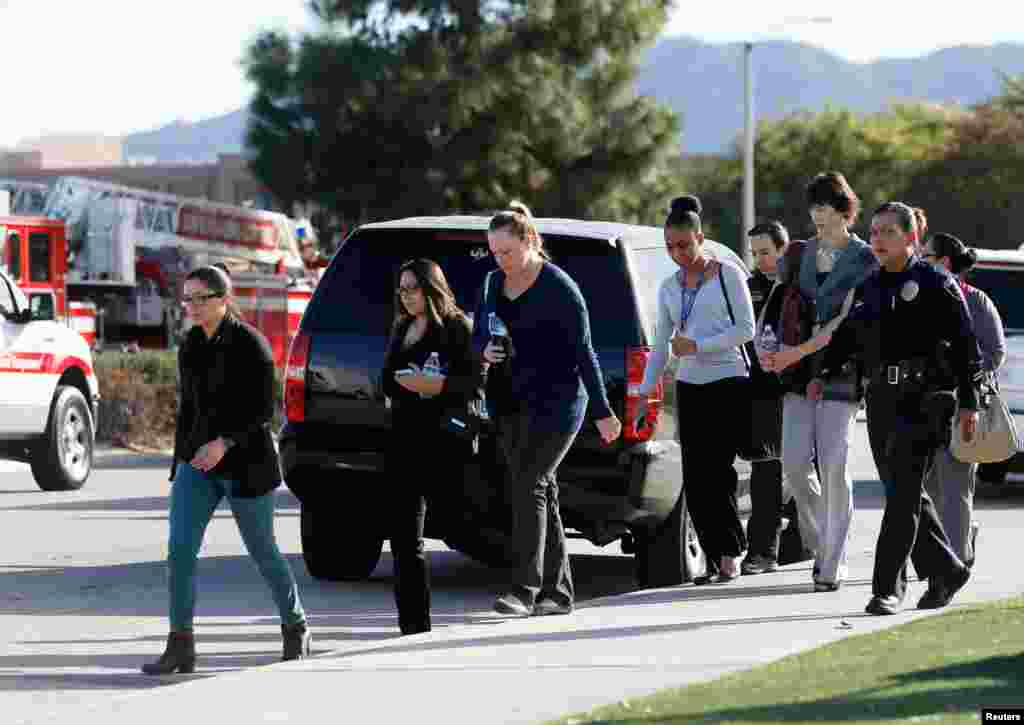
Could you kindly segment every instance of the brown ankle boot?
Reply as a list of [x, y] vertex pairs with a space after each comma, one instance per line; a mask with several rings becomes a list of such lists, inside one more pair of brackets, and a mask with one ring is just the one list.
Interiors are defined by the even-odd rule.
[[168, 637], [165, 651], [156, 662], [145, 664], [141, 668], [143, 673], [149, 675], [165, 675], [177, 672], [185, 674], [194, 672], [196, 657], [194, 636], [192, 632], [171, 632]]
[[292, 625], [281, 624], [283, 642], [283, 652], [282, 661], [287, 661], [305, 658], [310, 655], [312, 638], [306, 622], [302, 622]]

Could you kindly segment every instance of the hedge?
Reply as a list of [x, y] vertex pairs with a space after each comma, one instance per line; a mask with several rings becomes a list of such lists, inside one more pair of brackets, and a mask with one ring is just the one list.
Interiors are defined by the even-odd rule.
[[[102, 352], [95, 354], [94, 362], [101, 396], [97, 439], [123, 446], [150, 449], [173, 449], [177, 404], [177, 354], [173, 351], [156, 351], [144, 350], [138, 353]], [[278, 372], [275, 388], [275, 414], [274, 429], [278, 430], [283, 423], [281, 408], [282, 389]]]

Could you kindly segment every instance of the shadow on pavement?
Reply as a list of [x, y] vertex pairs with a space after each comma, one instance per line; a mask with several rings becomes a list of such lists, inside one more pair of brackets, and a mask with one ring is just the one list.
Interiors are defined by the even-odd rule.
[[[168, 488], [168, 496], [144, 497], [128, 497], [113, 499], [88, 499], [60, 501], [47, 503], [36, 503], [29, 505], [0, 507], [1, 510], [37, 511], [106, 512], [168, 512], [170, 501]], [[286, 489], [282, 488], [277, 491], [276, 512], [300, 511], [300, 506], [298, 499]], [[229, 510], [228, 501], [222, 501], [217, 510]]]
[[[15, 672], [0, 674], [0, 691], [76, 691], [87, 690], [140, 691], [180, 684], [187, 681], [205, 679], [213, 676], [218, 673], [186, 675], [179, 675], [164, 677], [149, 677], [127, 672], [97, 673], [33, 673]], [[137, 669], [140, 665], [137, 656], [132, 666]], [[60, 666], [52, 664], [47, 666]]]
[[737, 625], [756, 625], [803, 622], [860, 619], [873, 618], [861, 610], [850, 612], [839, 611], [826, 614], [789, 615], [703, 621], [572, 630], [553, 632], [527, 632], [514, 634], [482, 637], [452, 638], [441, 641], [414, 642], [407, 645], [374, 647], [366, 649], [354, 649], [337, 653], [322, 661], [337, 662], [356, 657], [377, 654], [413, 653], [464, 648], [510, 646], [543, 642], [568, 642], [625, 638], [691, 631], [715, 627], [733, 627]]
[[94, 471], [134, 469], [165, 468], [170, 471], [172, 456], [163, 454], [149, 454], [129, 452], [113, 451], [105, 452], [97, 451], [93, 466]]

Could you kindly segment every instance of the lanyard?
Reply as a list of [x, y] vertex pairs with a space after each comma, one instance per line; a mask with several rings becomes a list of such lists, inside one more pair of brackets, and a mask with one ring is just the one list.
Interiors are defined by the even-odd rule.
[[704, 270], [700, 271], [700, 276], [694, 289], [688, 289], [686, 285], [687, 275], [687, 271], [684, 267], [677, 276], [681, 289], [681, 304], [679, 330], [684, 330], [696, 300], [696, 296], [704, 282], [705, 276]]

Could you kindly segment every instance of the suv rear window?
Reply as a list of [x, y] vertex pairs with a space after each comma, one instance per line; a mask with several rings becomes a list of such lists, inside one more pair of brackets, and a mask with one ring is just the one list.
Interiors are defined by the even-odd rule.
[[979, 268], [975, 267], [968, 274], [968, 282], [983, 291], [989, 296], [999, 312], [1004, 328], [1009, 329], [1024, 330], [1024, 283], [1024, 274], [1018, 271]]
[[[497, 266], [489, 253], [484, 232], [419, 230], [368, 230], [355, 233], [337, 253], [320, 284], [307, 316], [307, 326], [312, 330], [360, 331], [369, 334], [387, 334], [394, 314], [393, 304], [397, 270], [403, 262], [416, 256], [430, 258], [441, 266], [461, 308], [472, 316], [477, 295], [485, 275]], [[592, 239], [545, 236], [544, 241], [553, 262], [566, 271], [578, 284], [588, 305], [595, 347], [634, 345], [640, 339], [639, 322], [627, 278], [622, 253], [616, 246]]]

